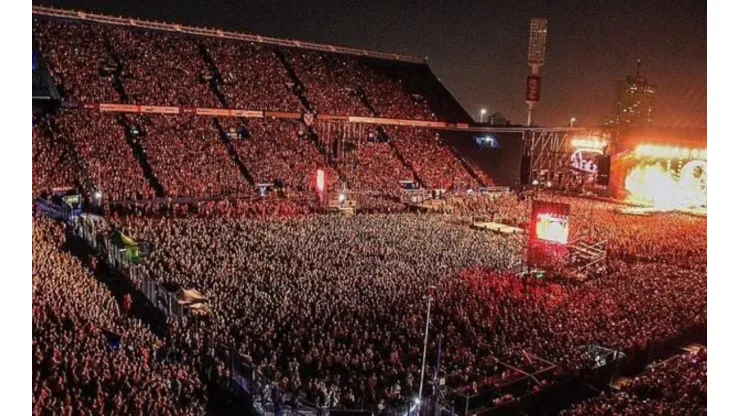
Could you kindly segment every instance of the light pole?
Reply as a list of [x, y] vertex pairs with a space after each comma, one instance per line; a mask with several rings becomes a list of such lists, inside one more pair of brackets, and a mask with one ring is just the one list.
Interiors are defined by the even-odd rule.
[[573, 128], [574, 126], [575, 121], [576, 123], [576, 117], [571, 117], [570, 122], [570, 128]]
[[[424, 340], [423, 352], [421, 372], [419, 391], [418, 399], [421, 400], [423, 388], [424, 377], [426, 362], [428, 335], [430, 323], [431, 304], [433, 299], [432, 298], [432, 292], [430, 291], [428, 294], [427, 312], [426, 321]], [[436, 289], [432, 285], [431, 289]]]
[[487, 111], [485, 108], [482, 108], [480, 111], [480, 123], [483, 123], [483, 118]]

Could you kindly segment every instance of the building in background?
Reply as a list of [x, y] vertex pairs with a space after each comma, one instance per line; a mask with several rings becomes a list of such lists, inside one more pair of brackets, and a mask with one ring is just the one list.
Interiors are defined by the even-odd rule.
[[618, 83], [616, 94], [616, 99], [614, 108], [615, 112], [613, 117], [606, 120], [605, 125], [611, 127], [640, 127], [651, 126], [654, 120], [655, 100], [656, 89], [654, 85], [649, 84], [646, 78], [640, 75], [640, 60], [637, 60], [637, 75], [627, 77]]

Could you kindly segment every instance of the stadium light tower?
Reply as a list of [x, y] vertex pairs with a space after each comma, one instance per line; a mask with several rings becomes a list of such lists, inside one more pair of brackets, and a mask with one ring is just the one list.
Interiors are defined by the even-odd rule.
[[576, 121], [576, 117], [571, 117], [570, 122], [570, 128], [573, 128]]
[[484, 116], [487, 112], [488, 111], [484, 108], [483, 107], [480, 111], [480, 123], [483, 123], [483, 120]]
[[530, 24], [530, 33], [528, 57], [529, 75], [527, 79], [526, 100], [528, 107], [527, 126], [531, 126], [533, 122], [533, 114], [535, 104], [540, 101], [541, 89], [541, 77], [538, 75], [540, 66], [544, 66], [547, 34], [547, 19], [541, 18], [532, 18]]

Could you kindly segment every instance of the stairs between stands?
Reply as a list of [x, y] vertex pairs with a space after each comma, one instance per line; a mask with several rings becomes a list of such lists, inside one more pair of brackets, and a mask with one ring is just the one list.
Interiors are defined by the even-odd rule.
[[209, 83], [209, 88], [217, 97], [223, 108], [229, 108], [229, 104], [224, 94], [220, 89], [220, 86], [223, 80], [220, 71], [205, 45], [199, 42], [198, 45], [198, 49], [204, 62], [209, 69], [211, 76]]
[[121, 76], [123, 71], [123, 64], [118, 54], [114, 52], [114, 48], [110, 45], [110, 39], [106, 36], [104, 40], [104, 44], [106, 51], [115, 64], [115, 68], [112, 74], [112, 83], [114, 88], [118, 93], [123, 104], [129, 102], [128, 96], [121, 80]]
[[275, 48], [275, 53], [277, 58], [284, 67], [288, 73], [289, 77], [293, 83], [292, 91], [298, 98], [306, 109], [310, 112], [316, 114], [316, 110], [312, 103], [307, 98], [304, 93], [306, 90], [305, 86], [295, 72], [287, 60], [280, 48]]
[[227, 132], [223, 128], [220, 123], [218, 118], [213, 117], [213, 125], [217, 128], [219, 137], [221, 141], [224, 145], [229, 155], [238, 168], [240, 172], [246, 181], [253, 187], [255, 183], [254, 179], [246, 166], [240, 159], [238, 154], [232, 145], [230, 140], [227, 135]]
[[[316, 115], [316, 109], [304, 94], [306, 90], [305, 86], [297, 75], [280, 48], [275, 48], [275, 53], [278, 60], [286, 70], [293, 85], [292, 91], [300, 101], [306, 110]], [[347, 179], [337, 164], [329, 155], [327, 150], [322, 144], [316, 132], [312, 126], [307, 124], [304, 120], [300, 120], [306, 128], [307, 134], [319, 152], [324, 158], [328, 166], [332, 168], [337, 174], [340, 180], [347, 184]]]
[[138, 140], [131, 132], [131, 125], [125, 115], [120, 115], [116, 118], [119, 124], [124, 130], [125, 137], [134, 154], [136, 159], [140, 166], [149, 184], [155, 192], [156, 196], [161, 198], [165, 197], [165, 192], [164, 188], [155, 176], [147, 158], [146, 153]]
[[389, 138], [388, 142], [396, 157], [400, 160], [402, 164], [410, 170], [413, 174], [414, 180], [422, 186], [422, 187], [427, 188], [427, 185], [422, 181], [420, 177], [416, 171], [412, 166], [404, 157], [399, 150], [395, 144], [393, 137], [387, 134], [382, 127], [378, 127], [378, 130], [383, 134]]
[[484, 187], [484, 181], [479, 176], [475, 170], [470, 166], [470, 164], [454, 146], [445, 143], [444, 145], [449, 149], [454, 156], [458, 159], [465, 170], [469, 173], [471, 177], [475, 179], [479, 186]]

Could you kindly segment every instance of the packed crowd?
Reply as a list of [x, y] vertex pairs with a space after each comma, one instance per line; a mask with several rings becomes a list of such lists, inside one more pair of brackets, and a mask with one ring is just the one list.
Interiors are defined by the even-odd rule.
[[376, 126], [359, 124], [355, 125], [346, 125], [342, 123], [320, 122], [313, 126], [317, 133], [320, 144], [336, 163], [340, 171], [346, 179], [351, 189], [366, 191], [374, 191], [393, 196], [397, 195], [400, 189], [399, 181], [414, 181], [414, 174], [398, 157], [389, 143], [384, 138], [382, 133]]
[[392, 127], [383, 127], [404, 159], [418, 175], [423, 185], [429, 189], [457, 189], [462, 190], [477, 189], [480, 185], [477, 181], [465, 168], [460, 160], [453, 154], [451, 149], [441, 142], [438, 133], [430, 129]]
[[287, 61], [306, 89], [305, 94], [313, 106], [313, 110], [318, 113], [363, 116], [372, 116], [371, 112], [363, 101], [359, 90], [359, 86], [364, 75], [356, 60], [351, 58], [338, 55], [330, 55], [317, 52], [289, 49], [285, 49], [284, 54]]
[[295, 86], [291, 80], [284, 66], [277, 58], [275, 48], [265, 45], [255, 44], [226, 39], [215, 39], [206, 38], [202, 40], [211, 58], [217, 64], [220, 76], [219, 90], [225, 95], [228, 106], [232, 108], [255, 109], [290, 112], [303, 112], [303, 107], [293, 90]]
[[95, 415], [104, 414], [139, 415], [151, 414], [160, 415], [203, 415], [205, 410], [205, 391], [197, 375], [194, 363], [183, 357], [179, 360], [168, 360], [163, 358], [164, 344], [138, 321], [125, 314], [124, 302], [118, 303], [102, 283], [75, 256], [63, 250], [64, 234], [62, 226], [49, 219], [40, 218], [33, 221], [32, 280], [33, 287], [32, 344], [33, 414]]
[[68, 140], [79, 156], [82, 168], [89, 177], [94, 188], [113, 201], [145, 199], [151, 199], [156, 195], [147, 181], [140, 165], [126, 140], [124, 127], [119, 124], [116, 115], [103, 113], [71, 111], [65, 111], [58, 114], [55, 118], [60, 134]]
[[[538, 356], [572, 370], [582, 368], [593, 360], [578, 347], [593, 344], [626, 351], [645, 349], [649, 344], [668, 341], [689, 328], [706, 324], [706, 276], [703, 271], [656, 263], [618, 254], [610, 266], [610, 273], [581, 285], [571, 286], [524, 280], [514, 275], [523, 251], [522, 238], [496, 236], [449, 224], [441, 218], [404, 214], [362, 216], [351, 219], [316, 217], [290, 221], [249, 222], [216, 218], [206, 221], [195, 218], [168, 220], [127, 217], [120, 220], [131, 236], [154, 242], [158, 249], [145, 267], [150, 275], [174, 280], [185, 287], [195, 287], [214, 301], [214, 331], [220, 341], [234, 346], [249, 356], [260, 372], [270, 379], [281, 380], [285, 389], [312, 401], [349, 407], [374, 406], [381, 408], [409, 397], [418, 386], [426, 292], [431, 291], [433, 298], [431, 340], [443, 337], [443, 369], [450, 386], [490, 388], [503, 369], [492, 357], [505, 357], [510, 362], [525, 362], [524, 356]], [[639, 242], [647, 246], [667, 235], [642, 234]]]
[[167, 197], [179, 197], [204, 198], [223, 196], [251, 195], [252, 191], [247, 181], [229, 155], [225, 146], [221, 143], [218, 129], [214, 126], [212, 118], [192, 116], [151, 116], [135, 115], [130, 117], [132, 127], [138, 129], [138, 138], [154, 175], [164, 188]]
[[107, 30], [110, 41], [111, 48], [121, 65], [120, 80], [130, 103], [146, 105], [179, 106], [214, 108], [222, 107], [217, 97], [210, 89], [209, 79], [212, 75], [200, 53], [196, 39], [188, 36], [180, 36], [152, 31], [139, 31], [115, 27]]
[[84, 176], [78, 159], [71, 149], [68, 141], [64, 140], [56, 131], [50, 118], [42, 116], [34, 119], [32, 138], [32, 197], [50, 196], [54, 188], [74, 187], [83, 187], [85, 183]]
[[235, 149], [240, 159], [248, 169], [255, 184], [279, 184], [300, 192], [315, 190], [316, 182], [316, 172], [320, 169], [324, 172], [325, 190], [333, 189], [338, 179], [337, 174], [329, 165], [309, 135], [305, 126], [295, 121], [265, 120], [236, 121], [231, 119], [219, 119], [224, 130], [245, 131], [247, 137], [231, 140], [231, 144]]
[[[33, 340], [34, 414], [204, 414], [206, 392], [198, 375], [205, 337], [239, 350], [260, 374], [294, 396], [322, 405], [380, 410], [406, 402], [418, 392], [426, 305], [431, 298], [430, 346], [443, 339], [441, 369], [450, 388], [470, 395], [516, 377], [501, 362], [537, 370], [538, 356], [567, 370], [581, 370], [593, 360], [581, 347], [593, 344], [628, 352], [673, 339], [693, 327], [706, 325], [706, 219], [676, 214], [631, 218], [614, 212], [615, 204], [543, 193], [536, 197], [569, 203], [571, 239], [609, 240], [609, 265], [584, 284], [561, 284], [520, 278], [526, 238], [491, 234], [460, 225], [480, 216], [525, 228], [529, 220], [532, 195], [448, 197], [453, 216], [400, 214], [399, 181], [417, 177], [426, 188], [465, 191], [490, 184], [481, 170], [446, 146], [433, 130], [395, 127], [354, 129], [354, 137], [340, 142], [310, 122], [182, 116], [125, 116], [63, 111], [58, 115], [33, 120], [33, 196], [47, 195], [55, 186], [96, 187], [112, 199], [138, 200], [154, 197], [151, 182], [161, 185], [167, 198], [160, 204], [123, 204], [110, 211], [112, 221], [136, 240], [151, 241], [156, 250], [139, 266], [153, 279], [199, 290], [208, 299], [212, 314], [204, 324], [186, 328], [188, 345], [175, 360], [163, 353], [171, 340], [157, 337], [126, 311], [80, 260], [63, 250], [62, 229], [48, 220], [33, 219]], [[301, 94], [317, 113], [425, 119], [437, 119], [423, 95], [410, 93], [406, 80], [357, 58], [293, 49], [278, 49], [229, 40], [203, 39], [158, 32], [37, 18], [34, 22], [34, 38], [66, 100], [302, 111]], [[700, 412], [706, 405], [706, 352], [677, 359], [666, 367], [656, 368], [627, 384], [623, 393], [600, 397], [574, 406], [566, 415]], [[343, 182], [355, 188], [363, 210], [374, 214], [347, 218], [309, 215], [323, 202], [315, 197], [318, 170], [324, 172], [326, 198], [336, 198]], [[289, 196], [255, 195], [255, 184], [271, 184]], [[203, 199], [186, 204], [171, 203], [177, 197]], [[434, 373], [434, 360], [428, 358], [426, 374]]]
[[707, 350], [703, 349], [693, 353], [689, 353], [675, 357], [652, 368], [645, 373], [627, 381], [620, 389], [618, 393], [605, 394], [574, 405], [560, 414], [564, 416], [592, 415], [596, 416], [618, 414], [622, 415], [677, 414], [704, 415], [707, 410]]
[[54, 83], [62, 95], [76, 101], [116, 103], [121, 101], [121, 97], [114, 88], [112, 82], [112, 72], [106, 72], [105, 67], [112, 68], [115, 64], [107, 50], [104, 42], [106, 29], [104, 26], [83, 23], [44, 19], [34, 19], [33, 35], [38, 49], [45, 60]]
[[[183, 286], [196, 288], [212, 300], [214, 323], [212, 329], [220, 340], [251, 356], [255, 366], [270, 379], [286, 379], [287, 388], [313, 402], [331, 400], [350, 408], [373, 404], [380, 405], [407, 398], [418, 378], [413, 369], [419, 367], [423, 292], [447, 272], [484, 263], [507, 265], [519, 243], [513, 240], [497, 241], [494, 237], [464, 228], [446, 228], [441, 220], [428, 221], [412, 215], [390, 216], [374, 215], [347, 219], [316, 217], [295, 222], [243, 222], [216, 218], [205, 221], [197, 219], [166, 220], [125, 218], [122, 222], [130, 235], [153, 242], [157, 248], [146, 267], [149, 274], [161, 278], [167, 276]], [[389, 361], [391, 354], [402, 360], [394, 364]], [[404, 386], [402, 395], [396, 384]]]
[[[428, 120], [437, 120], [422, 92], [409, 92], [403, 79], [393, 72], [369, 65], [352, 56], [262, 45], [227, 39], [220, 39], [71, 21], [36, 18], [34, 22], [34, 36], [55, 82], [65, 98], [73, 101], [111, 103], [126, 102], [131, 104], [215, 108], [226, 106], [233, 108], [295, 112], [310, 110], [318, 113]], [[310, 108], [306, 109], [298, 97], [302, 92], [308, 100]], [[301, 85], [292, 80], [290, 70], [294, 73]], [[279, 55], [284, 55], [287, 66], [281, 60]], [[219, 94], [223, 95], [224, 102], [220, 101]]]
[[401, 79], [395, 78], [390, 74], [378, 69], [363, 66], [361, 70], [365, 76], [360, 78], [362, 91], [368, 100], [368, 104], [376, 116], [389, 118], [431, 120], [437, 119], [424, 97], [416, 94], [410, 94], [405, 88]]

